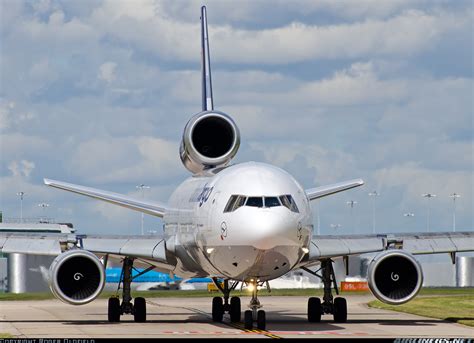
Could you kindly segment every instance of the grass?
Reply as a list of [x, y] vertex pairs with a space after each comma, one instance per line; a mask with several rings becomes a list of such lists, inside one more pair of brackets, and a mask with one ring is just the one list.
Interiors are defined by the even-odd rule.
[[[186, 291], [178, 290], [155, 290], [153, 291], [132, 291], [132, 296], [136, 297], [140, 296], [148, 298], [175, 297], [213, 297], [219, 294], [218, 292], [209, 292], [206, 290], [190, 290]], [[273, 289], [271, 293], [264, 289], [259, 292], [259, 296], [322, 296], [323, 292], [322, 289]], [[469, 295], [474, 296], [474, 288], [424, 288], [420, 291], [420, 295], [428, 296], [437, 295]], [[20, 294], [4, 293], [0, 293], [0, 301], [5, 301], [10, 300], [14, 301], [19, 300], [45, 300], [55, 298], [49, 291], [44, 293], [24, 293]], [[250, 292], [238, 289], [231, 294], [237, 296], [250, 296]], [[107, 298], [116, 294], [110, 291], [103, 291], [99, 298]], [[340, 292], [344, 296], [349, 296], [357, 294], [369, 294], [369, 292]]]
[[450, 321], [474, 327], [474, 295], [456, 295], [432, 297], [425, 297], [417, 298], [405, 304], [396, 306], [385, 304], [377, 300], [369, 303], [369, 307], [391, 310], [413, 314]]
[[12, 335], [8, 333], [4, 333], [0, 332], [0, 339], [8, 338], [12, 338], [15, 336], [12, 336]]

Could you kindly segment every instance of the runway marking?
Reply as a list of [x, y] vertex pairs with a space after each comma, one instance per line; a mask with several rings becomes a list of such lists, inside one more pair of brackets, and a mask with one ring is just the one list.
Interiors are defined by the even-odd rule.
[[[250, 330], [245, 329], [244, 326], [240, 323], [236, 323], [220, 322], [223, 324], [234, 328], [240, 330], [242, 330], [241, 334], [247, 334], [251, 333], [256, 334], [263, 335], [267, 337], [275, 339], [279, 339], [282, 338], [270, 332], [263, 330], [256, 329]], [[158, 304], [149, 300], [145, 301], [153, 305], [158, 306], [173, 308], [179, 308], [187, 310], [193, 312], [201, 314], [211, 319], [212, 319], [212, 316], [208, 314], [208, 313], [198, 309], [187, 307], [186, 307], [163, 305]]]

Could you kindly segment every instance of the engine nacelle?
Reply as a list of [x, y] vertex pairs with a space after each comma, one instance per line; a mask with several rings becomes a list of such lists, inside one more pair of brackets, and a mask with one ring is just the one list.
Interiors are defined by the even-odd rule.
[[88, 251], [82, 250], [70, 250], [57, 256], [53, 261], [50, 267], [50, 288], [53, 294], [59, 299], [67, 303], [75, 305], [80, 305], [85, 304], [97, 298], [103, 289], [105, 282], [105, 272], [103, 264], [95, 255]]
[[190, 119], [185, 128], [180, 148], [180, 157], [185, 167], [193, 173], [198, 173], [206, 169], [217, 167], [221, 167], [227, 165], [236, 154], [240, 145], [240, 133], [235, 123], [232, 118], [224, 113], [216, 111], [205, 111], [197, 114]]
[[405, 303], [415, 297], [421, 288], [423, 281], [423, 275], [421, 266], [414, 256], [402, 250], [387, 250], [375, 256], [368, 267], [368, 285], [374, 295], [381, 301], [385, 303], [396, 305]]

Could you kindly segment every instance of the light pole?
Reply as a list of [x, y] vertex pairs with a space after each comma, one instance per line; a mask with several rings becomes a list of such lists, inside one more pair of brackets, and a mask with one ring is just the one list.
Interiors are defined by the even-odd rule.
[[[145, 189], [149, 189], [150, 187], [144, 184], [139, 184], [141, 185], [137, 185], [136, 188], [141, 190], [142, 192], [142, 197], [144, 200], [144, 191]], [[141, 213], [141, 235], [144, 235], [144, 213]]]
[[21, 191], [17, 193], [17, 196], [21, 197], [20, 198], [20, 223], [24, 222], [23, 221], [23, 200], [25, 193], [26, 192]]
[[[430, 232], [430, 205], [428, 200], [427, 205], [427, 231]], [[435, 197], [437, 196], [435, 194], [427, 193], [425, 194], [422, 195], [422, 196], [428, 199]]]
[[357, 203], [357, 201], [351, 200], [349, 201], [347, 201], [346, 204], [350, 205], [351, 209], [351, 218], [353, 230], [355, 233], [355, 224], [354, 220], [353, 211], [354, 205], [358, 204]]
[[460, 196], [460, 194], [454, 193], [452, 194], [450, 194], [449, 197], [453, 198], [453, 232], [457, 231], [456, 230], [456, 216], [455, 218], [456, 210], [456, 198], [459, 198]]
[[403, 216], [407, 218], [410, 218], [415, 216], [415, 214], [410, 212], [406, 212], [408, 213], [404, 213]]
[[373, 217], [373, 226], [372, 233], [375, 234], [375, 205], [376, 197], [380, 195], [379, 194], [377, 191], [373, 191], [373, 192], [368, 193], [369, 196], [373, 198]]
[[[42, 203], [38, 204], [38, 206], [43, 208], [43, 215], [45, 214], [46, 208], [50, 206], [49, 204], [45, 203]], [[42, 217], [44, 218], [40, 218], [40, 222], [42, 223], [46, 222], [46, 217]]]

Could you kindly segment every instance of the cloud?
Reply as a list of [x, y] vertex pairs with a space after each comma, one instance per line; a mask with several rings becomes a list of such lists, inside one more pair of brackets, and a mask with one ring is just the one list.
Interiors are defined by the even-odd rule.
[[[323, 230], [331, 223], [339, 222], [348, 228], [351, 224], [346, 201], [352, 198], [358, 201], [357, 215], [361, 230], [371, 225], [371, 204], [366, 191], [376, 189], [382, 194], [376, 203], [387, 229], [400, 231], [403, 211], [416, 211], [415, 225], [423, 225], [424, 201], [417, 193], [429, 191], [440, 194], [433, 206], [439, 229], [449, 224], [448, 198], [440, 195], [452, 190], [464, 194], [459, 210], [459, 227], [472, 227], [472, 213], [468, 207], [472, 194], [460, 188], [463, 184], [472, 186], [473, 155], [472, 90], [472, 6], [470, 2], [418, 1], [297, 1], [290, 3], [283, 1], [241, 1], [237, 7], [228, 2], [210, 1], [208, 7], [215, 106], [235, 117], [242, 135], [242, 145], [235, 162], [254, 160], [274, 163], [287, 170], [305, 186], [310, 187], [360, 176], [366, 180], [366, 188], [328, 197], [320, 202]], [[145, 196], [164, 201], [188, 174], [179, 161], [178, 148], [183, 128], [190, 116], [199, 111], [201, 99], [199, 63], [199, 3], [168, 1], [112, 1], [90, 0], [78, 2], [44, 1], [33, 2], [11, 1], [2, 13], [2, 89], [0, 105], [0, 160], [1, 206], [5, 213], [15, 213], [18, 206], [17, 191], [25, 190], [31, 203], [48, 201], [51, 215], [67, 218], [81, 230], [133, 233], [140, 222], [139, 214], [42, 186], [41, 177], [48, 177], [137, 196], [135, 184], [146, 183], [152, 187]], [[41, 214], [35, 205], [28, 212]]]
[[99, 67], [99, 71], [98, 76], [99, 80], [102, 80], [108, 82], [106, 83], [110, 83], [116, 79], [116, 71], [117, 63], [113, 62], [106, 62]]
[[95, 183], [137, 182], [165, 181], [176, 174], [176, 170], [181, 168], [178, 151], [178, 143], [151, 137], [130, 137], [128, 138], [120, 138], [96, 139], [84, 142], [78, 146], [69, 163], [71, 172], [82, 179]]

